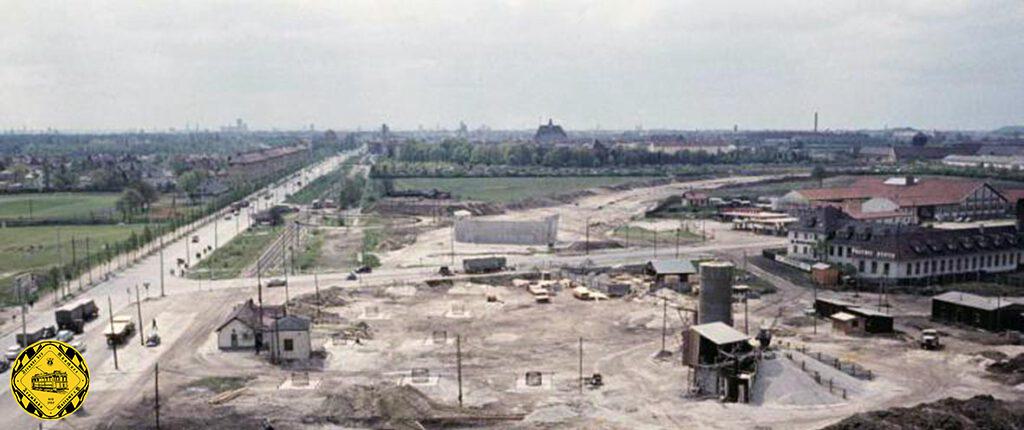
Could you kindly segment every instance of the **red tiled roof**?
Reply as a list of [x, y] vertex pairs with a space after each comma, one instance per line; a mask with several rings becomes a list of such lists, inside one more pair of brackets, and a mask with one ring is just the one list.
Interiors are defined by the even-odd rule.
[[290, 155], [305, 150], [307, 147], [300, 145], [294, 146], [282, 146], [243, 153], [238, 154], [230, 160], [230, 164], [247, 164], [261, 162], [267, 160]]
[[1024, 189], [1000, 189], [998, 192], [1006, 198], [1008, 202], [1015, 204], [1020, 199], [1024, 199]]
[[872, 198], [881, 197], [889, 199], [902, 207], [929, 205], [958, 204], [979, 187], [986, 186], [985, 182], [981, 181], [940, 178], [926, 178], [920, 179], [912, 185], [889, 185], [884, 183], [887, 178], [871, 177], [858, 178], [852, 185], [846, 187], [797, 190], [808, 200], [816, 201], [866, 200]]

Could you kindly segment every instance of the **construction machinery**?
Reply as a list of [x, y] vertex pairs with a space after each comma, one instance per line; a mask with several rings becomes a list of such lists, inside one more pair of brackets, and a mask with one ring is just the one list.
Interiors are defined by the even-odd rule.
[[920, 344], [921, 348], [927, 350], [937, 350], [942, 349], [943, 345], [941, 343], [939, 334], [936, 329], [924, 329], [921, 333]]

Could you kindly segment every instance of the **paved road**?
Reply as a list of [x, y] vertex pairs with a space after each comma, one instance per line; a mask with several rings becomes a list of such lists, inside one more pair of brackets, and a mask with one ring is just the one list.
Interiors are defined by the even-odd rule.
[[[250, 225], [253, 211], [284, 202], [285, 196], [302, 188], [296, 184], [299, 179], [304, 184], [332, 170], [352, 153], [332, 157], [305, 169], [254, 194], [259, 195], [268, 194], [269, 198], [249, 198], [258, 203], [237, 217], [225, 220], [228, 210], [223, 210], [193, 224], [195, 230], [167, 242], [163, 252], [164, 268], [164, 290], [167, 295], [187, 294], [202, 289], [208, 282], [191, 280], [167, 274], [178, 258], [186, 259], [188, 254], [192, 254], [191, 263], [195, 264], [195, 254], [198, 248], [222, 246]], [[154, 248], [153, 252], [121, 270], [111, 274], [111, 278], [98, 284], [79, 293], [76, 282], [72, 282], [72, 290], [76, 296], [71, 301], [87, 298], [95, 300], [100, 309], [100, 318], [87, 324], [85, 333], [76, 338], [85, 341], [86, 349], [84, 355], [90, 366], [107, 361], [112, 355], [102, 335], [103, 322], [107, 321], [109, 297], [115, 315], [129, 315], [135, 318], [135, 286], [139, 286], [141, 298], [160, 296], [161, 254]], [[10, 384], [0, 384], [0, 419], [4, 420], [4, 428], [37, 428], [37, 421], [18, 409], [8, 394]], [[53, 298], [44, 298], [26, 313], [26, 324], [28, 331], [55, 324]], [[0, 338], [0, 347], [5, 348], [15, 344], [15, 333], [21, 333], [21, 321], [19, 317], [16, 324], [7, 324]], [[148, 293], [143, 289], [143, 284], [148, 282], [150, 286]], [[198, 237], [198, 243], [191, 243], [192, 236]]]

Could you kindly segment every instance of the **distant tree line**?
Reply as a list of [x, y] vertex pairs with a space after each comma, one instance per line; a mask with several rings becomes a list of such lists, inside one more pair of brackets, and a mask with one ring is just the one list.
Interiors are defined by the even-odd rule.
[[801, 152], [767, 147], [757, 148], [743, 148], [728, 152], [710, 153], [703, 151], [679, 151], [674, 153], [651, 151], [645, 148], [633, 148], [617, 146], [608, 147], [598, 141], [591, 145], [567, 146], [551, 146], [528, 143], [472, 144], [464, 140], [451, 139], [434, 144], [411, 141], [386, 147], [385, 156], [389, 159], [401, 162], [446, 162], [464, 165], [495, 165], [561, 167], [626, 167], [650, 165], [696, 164], [789, 163], [808, 161], [807, 156]]

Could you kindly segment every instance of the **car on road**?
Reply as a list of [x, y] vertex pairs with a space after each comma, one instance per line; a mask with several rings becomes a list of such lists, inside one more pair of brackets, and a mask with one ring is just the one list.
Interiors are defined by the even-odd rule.
[[146, 346], [149, 347], [154, 347], [160, 345], [161, 341], [161, 339], [159, 335], [154, 333], [154, 334], [149, 335], [146, 340]]
[[347, 275], [346, 280], [353, 281], [358, 280], [358, 277], [355, 272], [351, 272]]
[[199, 243], [200, 240], [198, 235], [194, 235], [191, 240], [193, 244], [194, 243]]
[[56, 333], [55, 340], [67, 343], [71, 341], [74, 336], [74, 332], [71, 330], [61, 330]]
[[363, 274], [372, 272], [372, 268], [370, 266], [364, 265], [356, 269], [356, 273]]
[[5, 351], [4, 356], [8, 361], [12, 361], [16, 359], [18, 355], [22, 350], [22, 346], [16, 344], [11, 346]]
[[287, 285], [287, 281], [285, 279], [279, 278], [275, 278], [270, 280], [267, 282], [267, 287], [280, 287], [285, 286]]
[[79, 340], [80, 341], [75, 341], [69, 344], [82, 355], [86, 352], [86, 346], [83, 341]]

